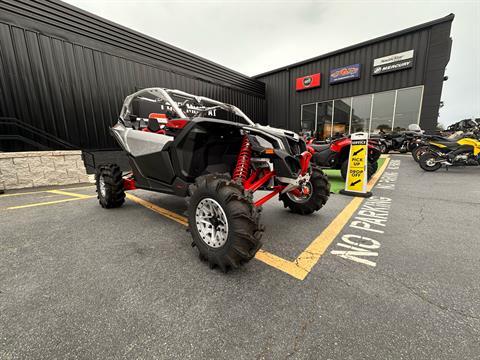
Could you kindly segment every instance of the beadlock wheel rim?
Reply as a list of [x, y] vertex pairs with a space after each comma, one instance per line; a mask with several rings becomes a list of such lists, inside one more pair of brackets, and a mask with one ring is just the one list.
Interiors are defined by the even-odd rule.
[[103, 176], [100, 176], [99, 181], [99, 190], [102, 197], [105, 197], [106, 195], [106, 190], [105, 181]]
[[203, 242], [208, 246], [214, 248], [220, 248], [226, 243], [228, 236], [228, 223], [226, 215], [223, 209], [219, 203], [213, 199], [209, 198], [203, 198], [198, 204], [195, 211], [195, 221], [198, 233]]
[[311, 197], [313, 192], [312, 186], [310, 182], [309, 182], [304, 185], [304, 186], [308, 188], [309, 191], [307, 196], [302, 196], [300, 197], [296, 196], [290, 192], [287, 192], [287, 197], [288, 195], [289, 199], [297, 203], [304, 203], [308, 201]]

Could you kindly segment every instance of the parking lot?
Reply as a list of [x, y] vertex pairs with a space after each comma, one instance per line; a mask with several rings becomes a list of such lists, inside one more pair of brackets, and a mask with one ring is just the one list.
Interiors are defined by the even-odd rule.
[[200, 261], [186, 229], [185, 199], [138, 190], [130, 192], [124, 207], [107, 211], [99, 206], [93, 185], [11, 192], [0, 197], [0, 359], [33, 358], [76, 358], [95, 359], [122, 358], [341, 359], [480, 359], [480, 239], [478, 235], [478, 217], [480, 205], [480, 186], [477, 168], [456, 168], [430, 173], [422, 171], [409, 155], [390, 155], [371, 184], [374, 197], [365, 199], [332, 194], [324, 209], [312, 215], [304, 217], [290, 213], [277, 200], [264, 205], [262, 217], [265, 228], [262, 251], [246, 266], [225, 274]]

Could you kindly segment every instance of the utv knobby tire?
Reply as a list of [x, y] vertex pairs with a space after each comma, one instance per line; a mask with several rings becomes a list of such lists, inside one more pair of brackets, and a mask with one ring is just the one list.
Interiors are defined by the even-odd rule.
[[443, 164], [439, 163], [435, 163], [435, 165], [431, 166], [428, 165], [427, 162], [432, 159], [437, 160], [437, 156], [433, 153], [431, 152], [427, 152], [420, 156], [419, 160], [419, 164], [421, 168], [425, 171], [432, 172], [437, 170], [441, 168]]
[[[261, 238], [264, 229], [260, 224], [260, 208], [254, 207], [252, 194], [245, 191], [242, 186], [232, 181], [229, 176], [221, 174], [211, 174], [197, 178], [194, 185], [191, 185], [190, 190], [191, 195], [188, 208], [189, 229], [193, 239], [192, 245], [198, 248], [200, 258], [209, 262], [211, 268], [218, 266], [224, 273], [231, 268], [237, 268], [253, 258], [262, 245]], [[201, 237], [196, 222], [196, 208], [203, 199], [211, 199], [219, 204], [226, 217], [228, 225], [227, 241], [220, 247], [216, 248], [208, 245]]]
[[319, 168], [313, 167], [310, 179], [311, 190], [310, 197], [306, 201], [298, 202], [289, 197], [287, 193], [281, 194], [279, 198], [283, 203], [285, 208], [289, 208], [292, 212], [303, 215], [310, 214], [321, 209], [327, 201], [330, 195], [330, 184], [326, 175]]
[[[122, 172], [118, 166], [114, 164], [109, 164], [100, 166], [96, 174], [96, 185], [97, 197], [101, 206], [105, 209], [121, 207], [125, 200], [125, 194], [123, 184]], [[103, 177], [104, 189], [106, 191], [101, 192], [101, 180]]]
[[[367, 180], [370, 180], [373, 175], [374, 175], [378, 168], [378, 163], [375, 163], [368, 161], [367, 166]], [[341, 169], [341, 175], [344, 181], [345, 180], [347, 179], [348, 165], [348, 159], [343, 162], [340, 171]]]

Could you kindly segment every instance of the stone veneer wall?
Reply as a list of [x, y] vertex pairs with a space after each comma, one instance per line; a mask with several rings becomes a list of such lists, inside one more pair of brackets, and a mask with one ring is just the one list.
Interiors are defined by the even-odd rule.
[[81, 158], [81, 151], [46, 151], [24, 152], [8, 152], [0, 153], [0, 190], [16, 189], [42, 186], [76, 184], [77, 183], [84, 183], [89, 181], [84, 164]]

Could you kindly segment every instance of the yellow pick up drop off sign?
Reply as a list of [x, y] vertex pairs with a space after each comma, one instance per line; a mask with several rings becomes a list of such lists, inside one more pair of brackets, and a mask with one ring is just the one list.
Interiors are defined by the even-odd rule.
[[359, 133], [355, 133], [351, 135], [351, 143], [349, 155], [347, 176], [345, 186], [345, 190], [340, 191], [343, 194], [357, 196], [363, 196], [367, 197], [372, 195], [367, 192], [368, 175], [367, 172], [368, 150], [368, 133], [361, 132]]

